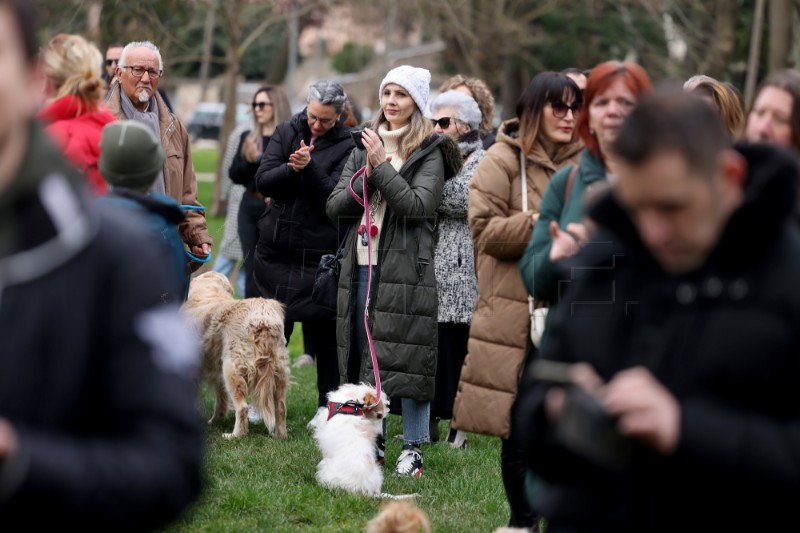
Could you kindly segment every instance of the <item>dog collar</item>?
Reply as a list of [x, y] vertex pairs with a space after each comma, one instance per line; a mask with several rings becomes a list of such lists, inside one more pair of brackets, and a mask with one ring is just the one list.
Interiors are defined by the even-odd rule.
[[349, 402], [344, 403], [328, 402], [327, 406], [328, 410], [328, 416], [327, 420], [330, 420], [334, 415], [341, 414], [345, 414], [357, 416], [363, 416], [364, 412], [363, 405], [356, 404]]

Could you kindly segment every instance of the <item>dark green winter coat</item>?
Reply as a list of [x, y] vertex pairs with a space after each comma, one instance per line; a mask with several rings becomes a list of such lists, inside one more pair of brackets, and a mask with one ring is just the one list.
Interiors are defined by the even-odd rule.
[[[388, 397], [409, 398], [423, 401], [433, 399], [436, 366], [437, 340], [437, 298], [435, 272], [433, 266], [435, 214], [440, 201], [445, 180], [457, 174], [463, 161], [457, 143], [445, 136], [432, 136], [411, 154], [398, 173], [387, 161], [376, 167], [368, 179], [369, 186], [379, 189], [387, 204], [379, 243], [378, 260], [373, 277], [375, 291], [371, 298], [369, 321], [379, 367], [382, 386]], [[327, 202], [326, 211], [335, 224], [349, 227], [343, 244], [344, 254], [338, 288], [337, 323], [337, 344], [341, 379], [346, 381], [353, 334], [354, 293], [351, 289], [357, 265], [356, 245], [357, 229], [364, 209], [351, 195], [347, 187], [351, 178], [366, 162], [365, 151], [356, 148], [350, 155], [339, 181]], [[374, 383], [373, 365], [367, 349], [361, 354], [360, 381]], [[363, 184], [360, 177], [352, 187], [361, 197]]]

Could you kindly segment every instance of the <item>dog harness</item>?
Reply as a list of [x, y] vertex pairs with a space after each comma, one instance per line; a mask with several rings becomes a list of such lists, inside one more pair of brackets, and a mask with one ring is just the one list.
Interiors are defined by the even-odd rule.
[[364, 405], [351, 402], [340, 403], [334, 402], [328, 402], [327, 406], [328, 410], [328, 416], [327, 420], [330, 420], [334, 415], [341, 414], [345, 414], [357, 416], [364, 416]]

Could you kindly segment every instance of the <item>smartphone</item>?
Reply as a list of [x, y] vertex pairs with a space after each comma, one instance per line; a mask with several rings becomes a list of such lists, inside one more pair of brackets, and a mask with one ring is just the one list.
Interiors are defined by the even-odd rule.
[[353, 130], [350, 132], [353, 140], [357, 148], [364, 150], [365, 148], [363, 143], [362, 134], [362, 130]]
[[565, 386], [574, 384], [570, 376], [570, 370], [571, 364], [567, 363], [543, 359], [538, 359], [532, 363], [529, 371], [530, 377], [537, 381], [544, 382], [552, 385]]

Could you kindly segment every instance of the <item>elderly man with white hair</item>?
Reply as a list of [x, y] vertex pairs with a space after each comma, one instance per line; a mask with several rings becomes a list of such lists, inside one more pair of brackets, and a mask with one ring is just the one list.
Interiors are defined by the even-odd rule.
[[[159, 82], [163, 73], [163, 62], [158, 48], [149, 41], [129, 43], [123, 48], [116, 71], [117, 80], [110, 89], [106, 101], [106, 106], [120, 120], [129, 119], [141, 122], [148, 126], [161, 141], [167, 157], [162, 171], [156, 179], [151, 191], [168, 195], [181, 204], [198, 206], [196, 177], [193, 166], [188, 132], [182, 123], [169, 109], [157, 91]], [[179, 227], [182, 239], [188, 246], [193, 255], [202, 258], [210, 254], [213, 241], [208, 232], [205, 218], [201, 210], [191, 209]], [[201, 265], [192, 261], [192, 270]]]
[[[438, 236], [435, 252], [435, 270], [438, 289], [438, 351], [435, 396], [431, 406], [431, 419], [430, 430], [432, 439], [438, 439], [438, 419], [452, 419], [452, 410], [462, 365], [466, 354], [471, 319], [478, 292], [472, 240], [467, 219], [468, 187], [476, 168], [485, 154], [479, 133], [482, 115], [475, 100], [461, 91], [451, 90], [440, 94], [429, 104], [436, 133], [448, 135], [458, 142], [464, 161], [461, 171], [454, 177], [445, 182], [441, 202], [437, 210], [438, 220]], [[446, 440], [452, 447], [463, 448], [467, 445], [465, 432], [450, 429]]]

